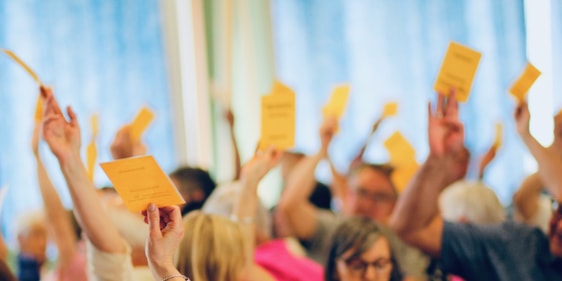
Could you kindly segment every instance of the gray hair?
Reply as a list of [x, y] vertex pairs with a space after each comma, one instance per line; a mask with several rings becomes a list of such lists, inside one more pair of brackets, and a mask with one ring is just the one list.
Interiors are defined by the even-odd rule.
[[481, 181], [473, 182], [462, 180], [452, 184], [443, 191], [439, 199], [439, 205], [443, 218], [446, 220], [458, 222], [464, 219], [467, 222], [477, 224], [491, 224], [503, 222], [506, 218], [505, 211], [494, 191], [488, 187]]

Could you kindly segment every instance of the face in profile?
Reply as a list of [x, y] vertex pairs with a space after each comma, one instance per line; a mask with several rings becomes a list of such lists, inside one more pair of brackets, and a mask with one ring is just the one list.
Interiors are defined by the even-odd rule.
[[370, 167], [364, 167], [351, 176], [349, 183], [349, 188], [346, 205], [351, 216], [355, 216], [368, 217], [378, 222], [385, 223], [387, 222], [394, 208], [397, 199], [397, 195], [389, 177], [382, 172]]
[[550, 222], [549, 235], [550, 249], [552, 254], [557, 257], [562, 258], [562, 204], [558, 204], [558, 208], [554, 211]]
[[386, 281], [390, 280], [393, 265], [392, 263], [389, 243], [385, 237], [381, 237], [373, 242], [367, 250], [359, 255], [356, 254], [356, 249], [351, 249], [344, 253], [336, 262], [336, 273], [339, 281], [379, 281], [383, 280]]

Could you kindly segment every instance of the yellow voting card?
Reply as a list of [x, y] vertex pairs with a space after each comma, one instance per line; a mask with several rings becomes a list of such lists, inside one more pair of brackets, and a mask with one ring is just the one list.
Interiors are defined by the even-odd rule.
[[143, 107], [139, 112], [132, 123], [130, 125], [130, 131], [131, 137], [134, 141], [138, 141], [141, 139], [142, 135], [148, 127], [154, 118], [154, 114], [151, 110], [146, 107]]
[[326, 117], [335, 117], [339, 119], [343, 114], [345, 110], [349, 97], [350, 87], [347, 83], [343, 85], [340, 85], [335, 87], [328, 103], [324, 106], [323, 111], [323, 115]]
[[493, 145], [496, 149], [500, 147], [502, 143], [503, 137], [503, 126], [501, 123], [497, 123], [496, 126], [495, 139]]
[[100, 165], [114, 186], [120, 196], [129, 210], [135, 212], [139, 212], [146, 209], [149, 203], [154, 203], [159, 207], [184, 204], [185, 202], [180, 194], [170, 179], [157, 163], [152, 156], [143, 156], [139, 157], [128, 158], [100, 164]]
[[36, 102], [35, 113], [35, 118], [36, 122], [40, 122], [42, 120], [44, 112], [44, 105], [43, 98], [39, 95]]
[[434, 90], [447, 96], [454, 87], [457, 100], [465, 103], [468, 99], [474, 78], [482, 54], [478, 52], [460, 44], [454, 42], [450, 42], [449, 46], [434, 86]]
[[390, 163], [395, 166], [400, 165], [407, 164], [412, 162], [416, 162], [416, 153], [414, 148], [400, 132], [396, 132], [383, 143], [388, 152], [390, 157]]
[[276, 81], [272, 93], [261, 98], [261, 128], [260, 149], [264, 149], [273, 145], [276, 149], [285, 150], [294, 147], [295, 143], [295, 136], [296, 122], [295, 115], [296, 111], [295, 96], [294, 92], [289, 88]]
[[92, 183], [94, 179], [94, 177], [95, 166], [97, 155], [97, 150], [96, 145], [94, 141], [92, 141], [87, 147], [87, 166], [88, 178], [89, 178]]
[[6, 49], [2, 49], [3, 52], [18, 64], [33, 78], [38, 85], [42, 85], [42, 83], [37, 74], [22, 60], [14, 53], [11, 51]]
[[91, 118], [91, 126], [92, 134], [91, 141], [87, 147], [86, 156], [88, 177], [93, 183], [94, 177], [95, 166], [97, 159], [97, 149], [95, 141], [98, 133], [98, 117], [95, 113]]
[[415, 175], [419, 167], [416, 161], [408, 164], [406, 164], [396, 167], [391, 176], [392, 181], [398, 192], [398, 193], [402, 193], [408, 185], [411, 180]]
[[515, 97], [519, 102], [523, 102], [526, 98], [526, 96], [530, 88], [534, 83], [541, 73], [537, 68], [532, 65], [533, 64], [528, 63], [525, 69], [519, 78], [512, 86], [510, 90], [511, 95]]
[[91, 116], [91, 125], [92, 135], [92, 139], [94, 139], [97, 137], [99, 130], [98, 120], [98, 116], [99, 115], [95, 114]]
[[382, 116], [385, 117], [389, 117], [394, 116], [397, 114], [398, 110], [398, 103], [396, 102], [388, 102], [384, 107], [383, 113]]

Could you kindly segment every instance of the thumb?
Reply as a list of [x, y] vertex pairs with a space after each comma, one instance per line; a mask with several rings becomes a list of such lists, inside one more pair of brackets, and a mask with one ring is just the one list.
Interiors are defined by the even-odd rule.
[[152, 203], [148, 205], [147, 212], [147, 213], [149, 228], [149, 232], [151, 237], [162, 237], [162, 234], [160, 228], [160, 220], [159, 211], [156, 205]]

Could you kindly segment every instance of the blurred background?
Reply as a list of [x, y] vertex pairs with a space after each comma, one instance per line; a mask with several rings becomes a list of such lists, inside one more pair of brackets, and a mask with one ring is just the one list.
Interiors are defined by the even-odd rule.
[[[364, 0], [134, 0], [111, 1], [91, 0], [24, 0], [18, 1], [0, 0], [0, 47], [14, 51], [37, 72], [45, 84], [51, 86], [62, 105], [71, 105], [77, 112], [82, 130], [84, 148], [91, 138], [90, 117], [99, 115], [98, 163], [111, 161], [109, 146], [118, 128], [132, 121], [141, 107], [148, 106], [157, 116], [142, 138], [166, 173], [186, 164], [207, 168], [218, 182], [230, 181], [234, 172], [228, 125], [223, 116], [229, 106], [235, 114], [235, 132], [243, 163], [252, 156], [260, 134], [260, 96], [270, 92], [273, 81], [278, 80], [293, 88], [297, 98], [297, 152], [314, 153], [319, 147], [317, 133], [321, 120], [321, 108], [327, 102], [335, 84], [351, 83], [350, 100], [330, 152], [336, 167], [343, 172], [368, 136], [373, 123], [381, 113], [386, 102], [399, 102], [399, 115], [384, 122], [366, 150], [365, 159], [371, 162], [384, 162], [389, 159], [382, 143], [395, 131], [401, 131], [416, 149], [418, 161], [423, 161], [428, 151], [426, 139], [426, 102], [435, 99], [433, 85], [449, 42], [456, 41], [483, 53], [469, 101], [461, 107], [461, 117], [466, 125], [466, 142], [475, 163], [487, 151], [494, 139], [496, 122], [504, 123], [504, 143], [483, 180], [496, 191], [505, 206], [510, 204], [512, 194], [521, 180], [536, 169], [536, 164], [516, 135], [512, 115], [516, 103], [506, 92], [529, 60], [543, 73], [528, 94], [532, 117], [532, 133], [544, 146], [552, 142], [552, 116], [562, 108], [562, 0], [467, 0], [463, 1], [429, 0], [380, 1]], [[1, 214], [1, 229], [10, 242], [13, 238], [14, 222], [22, 212], [40, 208], [42, 203], [37, 185], [31, 142], [38, 88], [32, 79], [6, 56], [0, 56], [0, 188], [7, 190]], [[71, 202], [55, 158], [43, 147], [43, 156], [52, 179], [68, 208]], [[260, 189], [260, 195], [268, 207], [274, 205], [280, 194], [279, 172], [270, 174]], [[97, 165], [94, 182], [99, 187], [111, 185], [103, 172]], [[321, 182], [331, 183], [328, 165], [319, 167], [317, 175]], [[469, 174], [476, 179], [476, 168], [472, 167]]]

